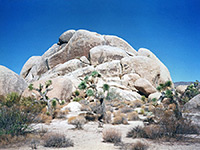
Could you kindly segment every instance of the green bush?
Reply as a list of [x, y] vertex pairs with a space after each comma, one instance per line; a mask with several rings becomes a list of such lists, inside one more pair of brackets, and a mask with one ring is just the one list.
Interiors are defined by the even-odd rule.
[[20, 135], [24, 134], [29, 131], [30, 131], [29, 126], [33, 121], [34, 117], [33, 115], [29, 113], [25, 113], [22, 111], [21, 111], [19, 107], [15, 105], [11, 106], [13, 107], [2, 106], [0, 110], [0, 136], [7, 134], [9, 134], [13, 136], [16, 135]]
[[88, 89], [86, 92], [87, 96], [93, 96], [94, 94], [93, 90], [92, 89]]
[[0, 105], [0, 136], [7, 135], [11, 135], [13, 136], [18, 135], [22, 135], [26, 133], [26, 132], [30, 132], [31, 130], [29, 127], [30, 124], [34, 122], [34, 120], [39, 112], [41, 112], [41, 111], [44, 106], [44, 105], [37, 103], [35, 103], [33, 99], [29, 97], [27, 98], [20, 98], [20, 96], [16, 93], [9, 93], [5, 98], [3, 97], [1, 98]]
[[181, 103], [185, 104], [187, 102], [195, 96], [199, 94], [200, 94], [200, 86], [199, 81], [197, 81], [193, 83], [187, 87], [185, 91], [181, 96]]
[[4, 98], [3, 99], [1, 103], [1, 104], [6, 106], [9, 107], [13, 106], [15, 103], [15, 105], [19, 105], [20, 99], [20, 97], [17, 93], [13, 92], [9, 94]]

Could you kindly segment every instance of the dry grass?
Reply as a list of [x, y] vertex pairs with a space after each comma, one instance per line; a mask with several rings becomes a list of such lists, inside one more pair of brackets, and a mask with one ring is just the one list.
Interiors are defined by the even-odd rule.
[[128, 150], [147, 150], [148, 149], [148, 145], [146, 143], [139, 141], [136, 142], [130, 145]]
[[128, 121], [132, 121], [139, 120], [139, 117], [137, 112], [131, 112], [127, 114]]
[[82, 103], [81, 110], [82, 111], [91, 111], [92, 109], [91, 110], [90, 106], [83, 104]]
[[106, 142], [113, 143], [117, 143], [121, 142], [121, 134], [118, 130], [113, 128], [111, 128], [103, 130], [103, 141]]
[[105, 123], [109, 123], [108, 124], [112, 122], [111, 118], [112, 120], [112, 113], [109, 111], [107, 111], [105, 115]]
[[121, 113], [122, 114], [118, 114], [118, 115], [114, 117], [112, 124], [115, 125], [122, 124], [126, 124], [124, 125], [128, 124], [127, 117], [126, 119], [126, 115]]
[[65, 136], [61, 134], [48, 134], [50, 135], [46, 135], [44, 142], [44, 147], [54, 147], [58, 148], [65, 147], [69, 147], [74, 145], [72, 141], [73, 140], [68, 139], [70, 138], [65, 138]]
[[140, 107], [145, 103], [141, 100], [134, 100], [136, 101], [132, 101], [130, 105], [130, 107], [135, 108]]
[[74, 125], [76, 129], [83, 129], [83, 125], [87, 122], [86, 121], [85, 117], [81, 116], [72, 116], [74, 117], [70, 117], [68, 120], [68, 123]]
[[129, 113], [133, 111], [133, 108], [132, 108], [125, 106], [121, 108], [120, 111], [122, 113]]

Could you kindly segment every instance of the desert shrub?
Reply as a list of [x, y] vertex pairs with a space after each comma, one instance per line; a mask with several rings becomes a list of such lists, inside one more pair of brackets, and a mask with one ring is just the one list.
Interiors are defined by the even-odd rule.
[[78, 102], [82, 100], [83, 99], [79, 97], [75, 97], [73, 100], [73, 101]]
[[163, 138], [161, 139], [168, 138], [172, 138], [179, 137], [184, 134], [198, 134], [199, 132], [199, 127], [192, 124], [191, 123], [191, 122], [184, 118], [176, 120], [175, 116], [173, 115], [166, 114], [166, 115], [162, 117], [162, 118], [159, 122], [159, 124], [155, 125], [153, 124], [142, 127], [138, 126], [133, 128], [127, 133], [127, 137], [138, 138], [145, 138], [154, 139], [158, 139]]
[[[31, 98], [22, 98], [16, 93], [11, 93], [6, 96], [6, 97], [1, 99], [0, 104], [0, 136], [6, 135], [10, 134], [12, 136], [19, 135], [23, 135], [26, 133], [31, 131], [31, 128], [30, 130], [29, 126], [33, 122], [41, 108], [33, 107], [33, 110], [31, 110], [31, 106], [35, 106]], [[28, 103], [31, 105], [24, 105]]]
[[136, 141], [138, 142], [133, 143], [129, 146], [128, 150], [147, 150], [148, 149], [148, 145], [145, 143], [140, 141]]
[[111, 123], [112, 119], [111, 121], [112, 115], [113, 114], [109, 111], [107, 111], [105, 115], [105, 123]]
[[104, 142], [117, 143], [121, 142], [121, 134], [118, 130], [113, 128], [111, 128], [103, 130], [103, 140]]
[[20, 110], [18, 106], [9, 107], [5, 106], [2, 106], [0, 110], [0, 136], [7, 134], [9, 134], [13, 136], [16, 135], [21, 135], [27, 133], [25, 132], [29, 132], [32, 130], [29, 127], [29, 125], [33, 122], [34, 118], [34, 116], [33, 115], [29, 113], [25, 113]]
[[119, 115], [114, 117], [112, 124], [114, 125], [121, 124], [128, 124], [128, 122], [125, 114], [119, 114]]
[[36, 100], [30, 97], [22, 97], [20, 100], [20, 106], [22, 111], [28, 113], [37, 114], [35, 115], [39, 114], [46, 105], [47, 104], [43, 104], [45, 103], [34, 101]]
[[126, 136], [128, 137], [135, 138], [146, 138], [146, 134], [144, 130], [144, 127], [140, 126], [135, 126], [137, 127], [134, 127], [130, 130], [128, 132]]
[[144, 103], [143, 101], [139, 100], [135, 100], [134, 102], [133, 100], [130, 106], [133, 108], [141, 107]]
[[106, 97], [106, 100], [112, 101], [113, 100], [122, 100], [123, 98], [117, 93], [115, 89], [110, 89]]
[[44, 147], [57, 147], [55, 148], [67, 147], [74, 146], [73, 141], [68, 138], [65, 138], [65, 136], [61, 134], [49, 134], [51, 135], [47, 135], [44, 141]]
[[131, 112], [127, 114], [127, 117], [129, 121], [139, 120], [139, 117], [137, 112]]
[[178, 135], [179, 134], [198, 134], [199, 132], [199, 128], [195, 125], [190, 122], [192, 121], [185, 118], [182, 117], [182, 118], [177, 119], [175, 116], [175, 114], [168, 114], [169, 111], [165, 111], [159, 122], [159, 123], [163, 129], [165, 134], [165, 136], [172, 137], [174, 137]]
[[81, 110], [82, 111], [91, 111], [91, 110], [90, 106], [83, 104], [82, 103]]
[[20, 95], [19, 97], [18, 93], [13, 92], [9, 94], [4, 98], [3, 96], [1, 103], [1, 104], [5, 106], [10, 107], [14, 105], [19, 105], [20, 99]]
[[121, 113], [128, 113], [133, 111], [133, 108], [131, 108], [126, 106], [120, 109]]
[[181, 103], [184, 104], [187, 102], [195, 96], [199, 94], [200, 94], [200, 85], [198, 79], [197, 81], [191, 84], [186, 88], [185, 92], [181, 95], [180, 100]]
[[76, 129], [83, 129], [83, 125], [87, 122], [86, 121], [85, 117], [81, 116], [74, 116], [76, 117], [72, 117], [68, 119], [68, 123], [74, 125]]

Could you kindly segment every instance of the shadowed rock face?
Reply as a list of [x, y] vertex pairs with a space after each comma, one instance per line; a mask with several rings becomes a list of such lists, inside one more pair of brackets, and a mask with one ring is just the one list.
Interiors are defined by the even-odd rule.
[[[144, 48], [139, 48], [138, 52], [133, 48], [125, 41], [117, 36], [107, 35], [101, 35], [95, 32], [91, 32], [86, 30], [68, 30], [61, 35], [57, 44], [55, 44], [50, 48], [41, 56], [34, 56], [29, 59], [25, 64], [21, 72], [21, 76], [29, 83], [34, 81], [43, 80], [47, 78], [52, 79], [59, 77], [66, 77], [72, 80], [72, 86], [74, 91], [77, 87], [80, 80], [86, 75], [90, 73], [95, 70], [101, 73], [103, 78], [99, 81], [97, 87], [101, 88], [100, 84], [107, 83], [111, 85], [111, 87], [117, 88], [118, 93], [128, 91], [130, 95], [135, 95], [136, 92], [145, 94], [147, 96], [157, 91], [154, 89], [161, 83], [163, 83], [169, 80], [171, 81], [171, 77], [169, 72], [166, 66], [149, 50]], [[141, 96], [133, 96], [130, 98], [136, 99]]]
[[18, 92], [16, 93], [20, 94], [27, 88], [27, 84], [24, 79], [9, 69], [5, 67], [0, 65], [0, 95], [4, 96], [12, 92]]

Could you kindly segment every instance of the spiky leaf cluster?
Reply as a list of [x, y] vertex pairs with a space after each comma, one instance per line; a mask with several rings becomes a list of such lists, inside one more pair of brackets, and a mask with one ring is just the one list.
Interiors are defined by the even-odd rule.
[[159, 87], [158, 85], [157, 90], [161, 92], [162, 91], [166, 90], [166, 89], [171, 87], [172, 86], [172, 82], [171, 81], [167, 81], [163, 84], [159, 84]]
[[109, 91], [109, 87], [110, 88], [108, 84], [104, 84], [103, 87], [104, 92], [107, 91]]
[[94, 91], [92, 89], [88, 89], [86, 92], [87, 96], [94, 96]]

